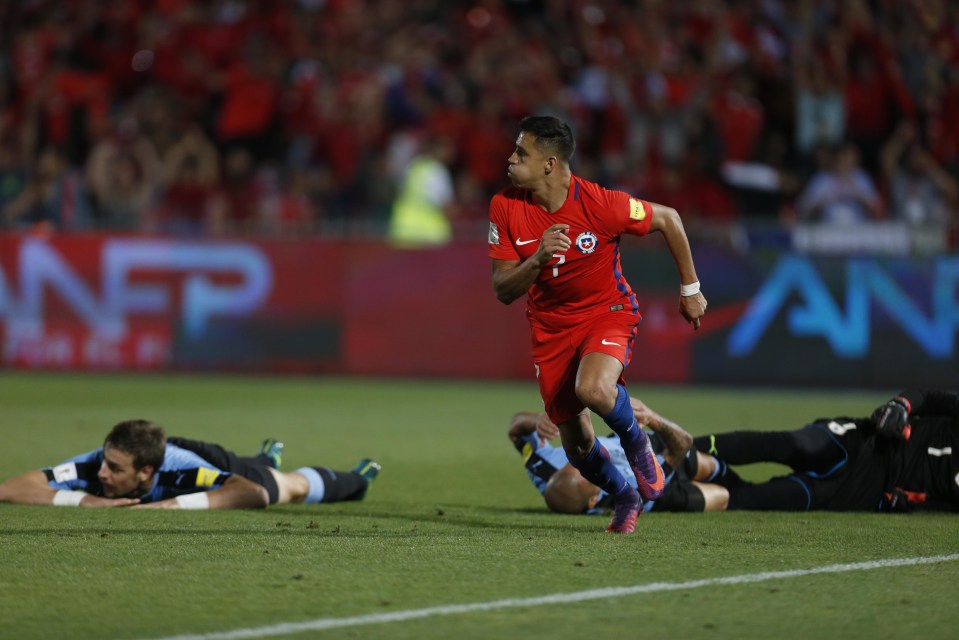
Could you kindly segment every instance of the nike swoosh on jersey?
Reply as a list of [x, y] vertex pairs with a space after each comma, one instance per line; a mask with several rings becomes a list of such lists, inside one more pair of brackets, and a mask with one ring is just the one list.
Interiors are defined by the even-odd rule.
[[538, 241], [538, 239], [525, 240], [517, 239], [516, 244], [519, 245], [524, 245]]
[[623, 346], [620, 344], [615, 342], [609, 341], [607, 341], [604, 337], [601, 341], [601, 344], [609, 346]]

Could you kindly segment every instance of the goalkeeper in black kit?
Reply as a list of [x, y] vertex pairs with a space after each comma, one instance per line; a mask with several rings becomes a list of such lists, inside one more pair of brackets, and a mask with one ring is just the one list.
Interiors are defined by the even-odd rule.
[[[687, 457], [687, 472], [692, 479], [724, 486], [729, 492], [728, 510], [771, 510], [806, 511], [811, 510], [901, 512], [921, 510], [956, 512], [959, 508], [959, 397], [955, 392], [910, 390], [903, 392], [876, 409], [870, 417], [821, 418], [795, 431], [733, 432], [698, 437], [694, 441], [694, 450]], [[775, 462], [791, 467], [792, 473], [759, 483], [745, 482], [731, 467], [756, 462]]]

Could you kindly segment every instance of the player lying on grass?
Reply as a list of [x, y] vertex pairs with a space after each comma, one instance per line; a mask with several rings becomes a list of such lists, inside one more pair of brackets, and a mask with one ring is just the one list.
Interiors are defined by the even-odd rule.
[[129, 420], [117, 424], [106, 437], [102, 447], [71, 458], [57, 466], [27, 472], [0, 483], [0, 502], [63, 506], [206, 509], [263, 508], [271, 504], [332, 502], [363, 499], [381, 466], [365, 458], [351, 472], [333, 471], [324, 467], [304, 467], [288, 473], [279, 470], [283, 445], [274, 439], [266, 440], [257, 456], [240, 457], [218, 445], [182, 438], [167, 438], [161, 426], [144, 420]]
[[[644, 505], [644, 511], [764, 510], [801, 511], [808, 510], [906, 512], [916, 510], [959, 511], [959, 459], [951, 453], [959, 450], [959, 395], [949, 391], [906, 391], [876, 409], [870, 417], [821, 418], [793, 431], [739, 431], [692, 438], [681, 427], [654, 413], [636, 399], [631, 400], [638, 422], [653, 430], [652, 440], [660, 460], [669, 466], [668, 482], [660, 499]], [[521, 413], [514, 416], [509, 435], [522, 455], [529, 475], [552, 510], [567, 513], [597, 512], [605, 506], [606, 497], [598, 488], [585, 481], [566, 461], [562, 451], [546, 444], [556, 434], [555, 428], [543, 414]], [[789, 466], [794, 473], [755, 483], [745, 481], [729, 466], [759, 462], [772, 462]], [[623, 464], [613, 439], [603, 440], [614, 463]], [[676, 462], [677, 453], [688, 449], [690, 439], [693, 445], [682, 463]]]
[[[802, 511], [810, 510], [903, 512], [916, 510], [959, 511], [959, 456], [959, 409], [959, 395], [951, 391], [905, 391], [876, 409], [870, 417], [818, 419], [797, 430], [756, 432], [743, 431], [699, 437], [693, 442], [700, 455], [688, 457], [692, 463], [687, 470], [692, 478], [722, 485], [729, 493], [728, 509]], [[756, 462], [774, 462], [789, 466], [793, 473], [758, 483], [746, 482], [728, 466]]]
[[[559, 430], [544, 413], [520, 412], [511, 418], [508, 436], [523, 457], [524, 465], [530, 479], [542, 495], [549, 509], [561, 513], [600, 513], [613, 507], [611, 495], [585, 479], [576, 468], [569, 463], [563, 448], [551, 446], [548, 442], [559, 435]], [[723, 510], [728, 496], [726, 489], [716, 485], [691, 481], [684, 477], [684, 460], [693, 442], [692, 436], [682, 428], [654, 412], [638, 399], [629, 398], [637, 423], [646, 426], [651, 432], [649, 436], [655, 453], [664, 473], [665, 485], [663, 493], [656, 501], [644, 501], [641, 512], [658, 511], [710, 511]], [[607, 453], [612, 463], [620, 469], [627, 482], [636, 483], [618, 436], [600, 436], [596, 439]]]

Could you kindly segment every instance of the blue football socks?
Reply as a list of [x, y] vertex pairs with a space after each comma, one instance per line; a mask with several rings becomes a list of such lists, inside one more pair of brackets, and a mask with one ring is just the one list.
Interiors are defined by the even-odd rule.
[[637, 448], [645, 448], [645, 441], [648, 437], [645, 432], [638, 424], [634, 416], [628, 393], [624, 386], [620, 384], [617, 387], [617, 399], [613, 409], [608, 415], [602, 417], [605, 422], [619, 437], [624, 449], [631, 451]]
[[590, 452], [582, 460], [575, 460], [570, 456], [570, 463], [588, 480], [616, 498], [617, 498], [633, 490], [611, 460], [608, 453], [598, 440], [594, 440], [594, 445]]

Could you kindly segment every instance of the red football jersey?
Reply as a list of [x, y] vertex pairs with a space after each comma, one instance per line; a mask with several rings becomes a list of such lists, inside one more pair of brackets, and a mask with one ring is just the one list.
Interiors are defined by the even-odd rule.
[[568, 327], [581, 321], [585, 316], [617, 309], [618, 304], [624, 310], [639, 314], [634, 294], [623, 276], [620, 263], [619, 242], [621, 234], [646, 235], [649, 231], [652, 219], [652, 208], [648, 202], [634, 198], [625, 192], [608, 190], [592, 182], [573, 176], [566, 201], [559, 210], [551, 214], [532, 202], [528, 191], [511, 187], [494, 196], [490, 205], [489, 256], [493, 259], [509, 261], [527, 259], [534, 254], [545, 230], [555, 223], [568, 224], [572, 247], [564, 254], [554, 254], [554, 259], [543, 268], [528, 293], [527, 306], [531, 319], [546, 327]]

